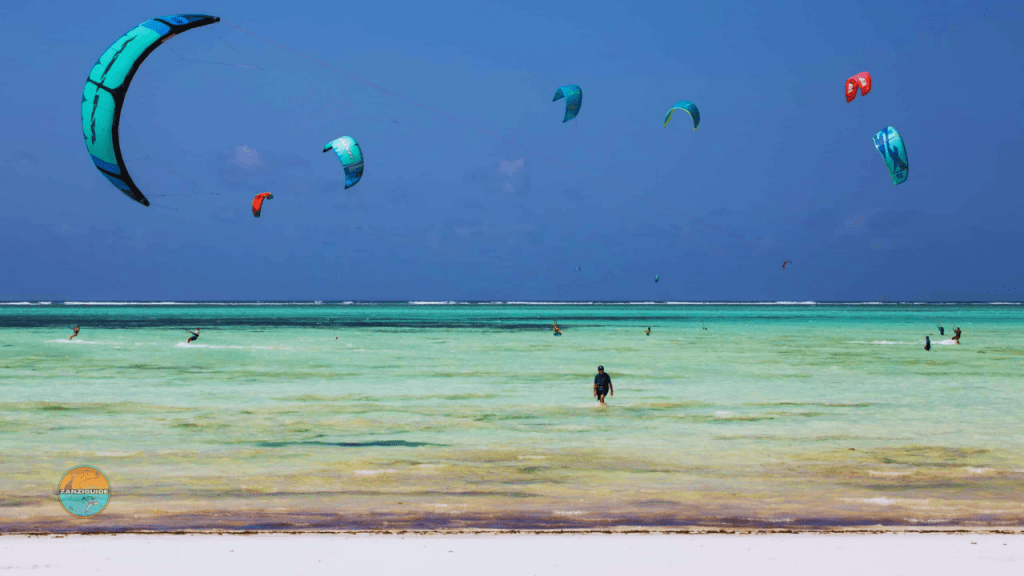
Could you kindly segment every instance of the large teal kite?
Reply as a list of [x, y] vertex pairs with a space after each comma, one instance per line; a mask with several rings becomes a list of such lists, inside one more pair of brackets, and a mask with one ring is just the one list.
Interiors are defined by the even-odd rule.
[[580, 110], [582, 102], [582, 89], [577, 85], [566, 85], [558, 88], [555, 93], [552, 102], [556, 101], [564, 97], [566, 106], [563, 122], [567, 122], [577, 116]]
[[875, 135], [873, 139], [876, 148], [885, 160], [892, 177], [894, 185], [898, 185], [906, 181], [909, 170], [908, 159], [905, 147], [901, 137], [894, 127], [889, 126]]
[[663, 126], [666, 126], [671, 118], [674, 111], [680, 109], [688, 113], [692, 119], [695, 131], [699, 125], [700, 121], [700, 114], [696, 105], [689, 101], [681, 100], [671, 107], [666, 114]]
[[83, 92], [82, 105], [83, 131], [87, 148], [95, 165], [107, 179], [127, 196], [145, 206], [150, 204], [129, 175], [121, 152], [118, 131], [121, 112], [126, 92], [133, 76], [144, 59], [155, 49], [170, 38], [187, 30], [218, 22], [220, 18], [207, 15], [180, 14], [147, 20], [122, 36], [105, 51], [90, 72]]
[[364, 165], [361, 149], [356, 140], [349, 136], [343, 136], [327, 143], [324, 147], [323, 152], [327, 152], [333, 149], [337, 156], [343, 166], [346, 177], [345, 190], [357, 184], [362, 177]]

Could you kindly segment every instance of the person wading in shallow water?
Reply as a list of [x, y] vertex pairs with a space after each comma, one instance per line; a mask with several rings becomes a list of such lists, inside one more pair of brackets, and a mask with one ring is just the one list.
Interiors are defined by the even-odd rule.
[[598, 372], [595, 376], [594, 381], [594, 395], [598, 400], [599, 403], [602, 407], [606, 405], [604, 400], [607, 395], [614, 395], [610, 376], [604, 372], [604, 368], [603, 365], [598, 367]]
[[926, 335], [926, 340], [924, 348], [928, 352], [931, 348], [931, 344], [929, 336]]

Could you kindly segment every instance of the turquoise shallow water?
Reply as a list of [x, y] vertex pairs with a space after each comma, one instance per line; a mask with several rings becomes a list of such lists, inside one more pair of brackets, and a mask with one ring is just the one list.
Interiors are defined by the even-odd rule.
[[[514, 528], [636, 526], [1024, 525], [1024, 308], [1018, 305], [508, 304], [57, 305], [0, 305], [0, 523], [0, 530], [114, 530], [148, 528]], [[98, 516], [79, 520], [63, 511], [55, 493], [62, 473], [80, 463], [100, 468], [111, 482], [110, 505]], [[615, 393], [606, 409], [595, 407], [591, 383], [598, 363], [612, 375]], [[199, 341], [185, 346], [186, 328], [203, 327]], [[963, 328], [962, 345], [949, 340], [954, 324]], [[82, 324], [81, 336], [69, 342], [69, 324]], [[565, 332], [559, 339], [550, 335], [554, 319]], [[932, 334], [933, 350], [922, 350], [925, 334]]]

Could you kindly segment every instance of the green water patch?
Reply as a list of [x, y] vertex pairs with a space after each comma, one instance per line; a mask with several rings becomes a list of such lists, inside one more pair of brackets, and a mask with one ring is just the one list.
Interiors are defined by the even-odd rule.
[[862, 455], [874, 462], [882, 464], [892, 464], [919, 467], [985, 467], [988, 463], [987, 458], [992, 454], [992, 450], [980, 448], [964, 448], [937, 446], [912, 445], [914, 446], [898, 446], [863, 450]]
[[[1024, 356], [1024, 348], [1019, 348], [1001, 347], [999, 348], [989, 348], [987, 351], [994, 353], [1004, 354], [1020, 356]], [[986, 351], [978, 351], [978, 353], [984, 354]]]
[[80, 403], [68, 402], [26, 401], [24, 402], [0, 402], [0, 412], [40, 412], [45, 413], [58, 412], [67, 412], [101, 414], [144, 414], [151, 413], [184, 412], [191, 411], [191, 409], [179, 407], [154, 405], [127, 401], [106, 403], [92, 402], [86, 402]]
[[517, 413], [506, 414], [496, 413], [489, 413], [471, 417], [474, 421], [481, 422], [511, 421], [518, 420], [530, 420], [540, 418], [540, 416], [531, 414]]
[[306, 440], [304, 441], [267, 441], [250, 443], [256, 446], [270, 448], [297, 446], [320, 446], [343, 447], [359, 448], [370, 447], [409, 447], [414, 448], [428, 446], [448, 446], [445, 444], [441, 444], [425, 442], [417, 442], [401, 440], [385, 440], [358, 442], [333, 442], [314, 440]]
[[745, 406], [763, 407], [780, 406], [802, 406], [826, 408], [846, 408], [850, 407], [861, 408], [883, 405], [881, 403], [865, 402], [853, 402], [849, 403], [837, 402], [811, 402], [789, 401], [782, 401], [780, 402], [744, 403]]
[[776, 420], [776, 416], [763, 414], [749, 415], [739, 414], [721, 415], [692, 414], [676, 417], [681, 420], [700, 423], [723, 424]]
[[786, 443], [797, 442], [807, 442], [811, 443], [822, 442], [827, 442], [877, 440], [879, 439], [875, 437], [871, 437], [844, 435], [795, 436], [771, 434], [733, 434], [729, 435], [722, 435], [712, 436], [716, 440], [734, 440], [774, 442], [782, 442]]

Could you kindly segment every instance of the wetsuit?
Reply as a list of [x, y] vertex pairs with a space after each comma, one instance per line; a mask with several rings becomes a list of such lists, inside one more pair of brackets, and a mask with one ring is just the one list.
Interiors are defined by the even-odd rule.
[[938, 328], [940, 332], [940, 335], [944, 335], [944, 327], [939, 326]]
[[926, 342], [924, 348], [927, 351], [931, 349], [931, 345], [930, 340], [927, 336], [926, 338]]
[[608, 394], [611, 383], [611, 377], [606, 373], [599, 373], [595, 375], [594, 382], [596, 386], [596, 392], [599, 399], [603, 399]]

